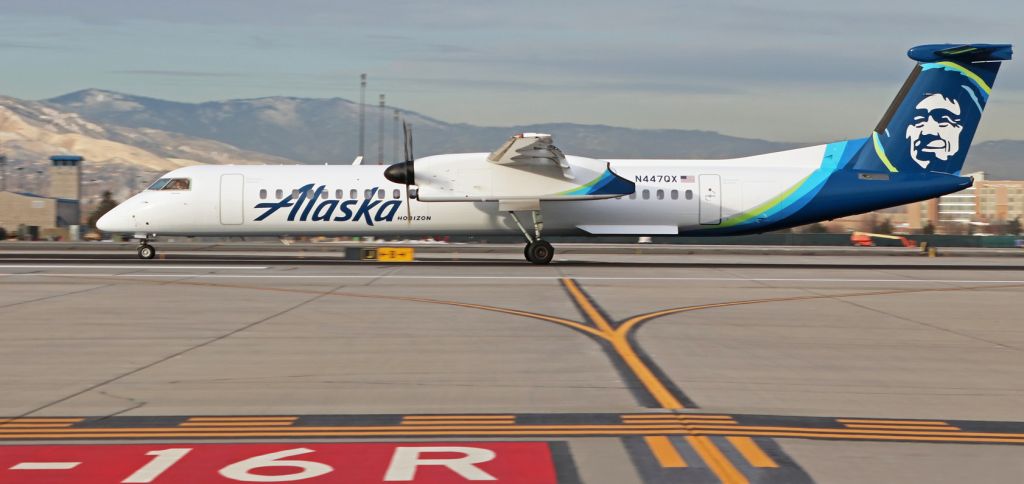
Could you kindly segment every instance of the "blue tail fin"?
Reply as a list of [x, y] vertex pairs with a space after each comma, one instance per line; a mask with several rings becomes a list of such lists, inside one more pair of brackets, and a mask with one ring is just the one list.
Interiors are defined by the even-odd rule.
[[852, 165], [855, 170], [891, 172], [918, 172], [922, 171], [959, 174], [988, 99], [1001, 62], [1011, 58], [1012, 50], [1009, 44], [940, 44], [914, 47], [908, 51], [908, 56], [918, 63]]

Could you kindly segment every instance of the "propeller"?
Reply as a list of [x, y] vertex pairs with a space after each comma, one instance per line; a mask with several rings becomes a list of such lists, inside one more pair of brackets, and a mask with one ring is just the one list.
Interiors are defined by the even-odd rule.
[[408, 201], [406, 205], [407, 211], [407, 223], [411, 223], [411, 201], [414, 197], [410, 186], [415, 183], [414, 170], [414, 162], [412, 132], [412, 126], [403, 120], [404, 148], [404, 152], [405, 158], [403, 162], [393, 164], [383, 171], [385, 178], [394, 183], [404, 184]]
[[413, 167], [414, 163], [413, 151], [412, 126], [404, 121], [404, 129], [405, 161], [407, 168], [407, 173], [405, 187], [407, 198], [407, 225], [411, 225], [412, 218], [411, 213], [412, 195], [410, 185], [412, 184], [414, 176], [414, 171]]

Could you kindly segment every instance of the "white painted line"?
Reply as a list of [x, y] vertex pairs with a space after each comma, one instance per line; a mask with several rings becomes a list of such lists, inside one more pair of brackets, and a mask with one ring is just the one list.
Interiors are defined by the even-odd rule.
[[66, 470], [73, 469], [82, 463], [80, 462], [22, 462], [10, 467], [10, 470]]
[[252, 274], [149, 274], [143, 273], [129, 274], [84, 273], [0, 273], [0, 276], [25, 277], [113, 277], [136, 278], [184, 277], [207, 279], [363, 279], [447, 280], [558, 280], [568, 277], [576, 280], [639, 281], [695, 281], [744, 282], [828, 282], [851, 283], [969, 283], [992, 284], [1024, 284], [1024, 279], [1014, 280], [941, 279], [855, 279], [833, 278], [753, 278], [731, 277], [612, 277], [590, 276], [515, 276], [493, 275], [468, 276], [430, 275], [340, 275], [336, 274], [316, 275]]
[[0, 264], [0, 269], [131, 269], [136, 270], [140, 269], [151, 270], [232, 270], [236, 269], [243, 270], [261, 270], [268, 269], [270, 266], [218, 266], [172, 265], [99, 265], [92, 264], [84, 265], [50, 264]]

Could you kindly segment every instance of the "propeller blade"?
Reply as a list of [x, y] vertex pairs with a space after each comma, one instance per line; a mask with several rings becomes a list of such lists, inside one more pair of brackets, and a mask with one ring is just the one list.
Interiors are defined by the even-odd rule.
[[409, 188], [407, 185], [406, 190], [407, 198], [406, 202], [407, 220], [407, 225], [411, 225], [412, 218], [411, 217], [411, 208], [412, 198], [409, 192]]
[[403, 120], [403, 131], [404, 151], [405, 161], [412, 161], [412, 141], [411, 139], [412, 135], [411, 131], [411, 127], [408, 122]]
[[411, 215], [411, 207], [412, 199], [410, 187], [413, 177], [410, 172], [414, 161], [412, 147], [412, 129], [410, 124], [403, 120], [403, 125], [405, 160], [407, 171], [407, 175], [405, 178], [405, 189], [407, 197], [406, 209], [407, 213], [407, 225], [411, 225], [412, 218]]

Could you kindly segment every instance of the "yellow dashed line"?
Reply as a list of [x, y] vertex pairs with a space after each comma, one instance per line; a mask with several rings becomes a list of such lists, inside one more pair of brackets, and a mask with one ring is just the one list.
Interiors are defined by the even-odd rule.
[[957, 427], [948, 425], [929, 425], [925, 426], [911, 425], [890, 425], [868, 424], [843, 424], [848, 428], [871, 429], [877, 429], [886, 430], [890, 429], [905, 430], [927, 430], [942, 431], [961, 430]]
[[877, 424], [896, 425], [900, 424], [919, 425], [948, 425], [945, 421], [913, 420], [897, 420], [875, 419], [863, 419], [843, 418], [839, 418], [835, 420], [841, 423], [864, 424]]
[[[1024, 433], [1005, 433], [949, 431], [884, 430], [720, 425], [685, 425], [678, 422], [664, 425], [658, 423], [601, 425], [519, 425], [482, 423], [454, 425], [438, 421], [435, 425], [345, 426], [302, 427], [254, 424], [248, 427], [234, 426], [215, 427], [211, 426], [151, 428], [14, 428], [0, 429], [0, 440], [35, 438], [57, 439], [66, 438], [97, 438], [182, 437], [330, 436], [375, 437], [457, 436], [464, 435], [486, 436], [577, 435], [583, 436], [606, 435], [635, 435], [652, 436], [683, 435], [703, 438], [710, 435], [821, 438], [845, 440], [870, 440], [1009, 443], [1024, 444]], [[756, 442], [730, 439], [731, 444], [753, 465], [767, 465], [766, 456], [759, 455]], [[697, 439], [697, 443], [705, 446], [700, 458], [718, 458], [710, 448], [715, 446], [714, 441]], [[725, 475], [729, 475], [729, 468], [718, 462], [717, 469]]]
[[256, 416], [244, 416], [232, 417], [190, 417], [187, 422], [222, 421], [236, 421], [240, 422], [257, 421], [293, 421], [297, 419], [297, 417], [291, 416], [270, 416], [266, 417]]
[[484, 420], [505, 419], [512, 420], [516, 419], [514, 415], [410, 415], [403, 417], [403, 420], [473, 420], [475, 419]]

